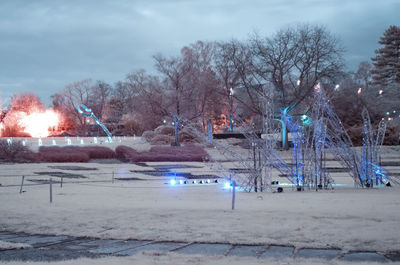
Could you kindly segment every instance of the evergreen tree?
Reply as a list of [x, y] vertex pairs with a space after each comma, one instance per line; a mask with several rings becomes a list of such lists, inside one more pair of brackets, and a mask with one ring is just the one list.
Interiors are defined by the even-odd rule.
[[371, 58], [373, 62], [374, 68], [371, 72], [372, 73], [373, 83], [379, 85], [383, 86], [387, 86], [396, 84], [400, 84], [400, 28], [396, 26], [390, 26], [384, 33], [379, 42], [383, 47], [375, 51], [377, 57]]

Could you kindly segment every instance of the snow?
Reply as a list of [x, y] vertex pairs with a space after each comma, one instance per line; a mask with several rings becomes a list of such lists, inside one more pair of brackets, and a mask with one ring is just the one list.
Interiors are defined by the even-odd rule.
[[15, 249], [29, 248], [32, 247], [30, 244], [20, 243], [14, 243], [0, 240], [0, 250]]
[[[271, 259], [257, 259], [253, 257], [241, 257], [237, 256], [233, 257], [196, 255], [188, 255], [172, 253], [158, 252], [144, 252], [128, 257], [109, 257], [94, 259], [82, 258], [74, 260], [41, 263], [37, 262], [27, 262], [22, 264], [36, 264], [59, 265], [79, 265], [83, 264], [88, 265], [129, 265], [133, 264], [148, 265], [168, 265], [172, 264], [177, 265], [185, 265], [189, 264], [202, 265], [259, 265], [263, 264], [286, 265], [315, 265], [319, 264], [342, 265], [353, 265], [357, 264], [362, 265], [375, 265], [381, 263], [371, 262], [349, 262], [337, 260], [331, 261], [316, 259], [295, 259], [289, 258]], [[18, 265], [22, 262], [0, 262], [0, 264], [9, 265]], [[397, 263], [389, 263], [393, 265]]]
[[[283, 193], [236, 193], [236, 210], [231, 210], [231, 192], [222, 188], [224, 183], [204, 185], [182, 185], [170, 186], [166, 177], [150, 176], [131, 172], [131, 170], [148, 170], [153, 168], [133, 164], [77, 163], [45, 163], [43, 164], [0, 164], [0, 231], [110, 238], [196, 242], [212, 242], [238, 244], [270, 244], [289, 245], [297, 247], [338, 248], [345, 250], [379, 251], [386, 252], [400, 250], [400, 232], [398, 228], [400, 217], [400, 187], [385, 187], [370, 189], [353, 188], [351, 177], [345, 173], [334, 173], [336, 183], [344, 183], [349, 185], [330, 190], [297, 192], [286, 186]], [[129, 257], [120, 258], [114, 257], [92, 260], [84, 259], [53, 264], [239, 264], [267, 264], [254, 258], [210, 257], [195, 255], [180, 255], [173, 253], [145, 253]], [[49, 203], [49, 185], [34, 185], [33, 179], [48, 179], [50, 176], [39, 176], [33, 172], [54, 171], [86, 175], [87, 179], [65, 179], [62, 189], [58, 183], [53, 185], [53, 203]], [[191, 172], [195, 174], [206, 174], [215, 173], [206, 163], [179, 163], [179, 164], [200, 167], [176, 169], [180, 172]], [[399, 147], [385, 147], [383, 160], [399, 161]], [[277, 262], [270, 260], [272, 264], [322, 264], [317, 261], [288, 259]], [[66, 166], [64, 165], [95, 168], [99, 170], [69, 170], [53, 169], [48, 166]], [[137, 181], [112, 181], [113, 171], [116, 177], [134, 177], [144, 179]], [[25, 176], [24, 193], [19, 193], [22, 174]], [[174, 165], [178, 163], [158, 163], [154, 162], [147, 165]], [[223, 157], [213, 153], [214, 159], [224, 161]], [[140, 140], [142, 150], [146, 149], [146, 143]], [[226, 162], [226, 167], [232, 166], [234, 162]], [[330, 264], [348, 264], [335, 261]], [[390, 171], [400, 170], [393, 166]], [[56, 176], [52, 180], [59, 180]]]

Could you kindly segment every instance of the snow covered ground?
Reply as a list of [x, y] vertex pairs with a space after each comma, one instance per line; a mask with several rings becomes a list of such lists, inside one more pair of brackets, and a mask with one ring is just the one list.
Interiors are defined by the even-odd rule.
[[[193, 255], [189, 255], [170, 253], [146, 252], [127, 257], [110, 257], [95, 259], [82, 258], [75, 260], [71, 260], [58, 262], [40, 263], [40, 264], [53, 265], [115, 265], [130, 265], [134, 264], [145, 265], [189, 265], [193, 264], [198, 265], [259, 265], [263, 264], [286, 265], [315, 265], [319, 264], [340, 265], [353, 265], [357, 264], [362, 265], [376, 265], [382, 263], [370, 262], [361, 262], [331, 261], [316, 259], [293, 259], [289, 258], [271, 259], [258, 259], [251, 257], [233, 257], [215, 256]], [[30, 262], [26, 263], [16, 262], [0, 262], [0, 264], [10, 265], [31, 264], [39, 264], [39, 263]], [[393, 265], [397, 263], [389, 263]]]
[[[8, 231], [59, 235], [88, 236], [104, 238], [159, 240], [174, 241], [234, 243], [241, 244], [268, 244], [289, 245], [297, 247], [338, 248], [346, 250], [380, 251], [385, 253], [400, 250], [400, 233], [399, 229], [400, 211], [400, 187], [385, 187], [370, 189], [353, 188], [351, 177], [346, 173], [334, 173], [336, 183], [349, 184], [330, 190], [297, 192], [286, 186], [283, 193], [236, 193], [236, 210], [231, 210], [231, 191], [223, 188], [223, 183], [170, 186], [167, 176], [152, 176], [130, 171], [149, 170], [158, 165], [177, 165], [177, 163], [147, 163], [149, 166], [98, 161], [93, 163], [45, 164], [0, 164], [0, 231]], [[265, 264], [265, 262], [251, 258], [214, 257], [183, 255], [171, 253], [145, 253], [125, 258], [113, 257], [97, 260], [66, 261], [58, 264]], [[87, 178], [64, 178], [63, 188], [58, 182], [53, 185], [53, 203], [49, 203], [49, 174], [44, 172], [60, 172], [83, 175]], [[174, 170], [181, 172], [190, 172], [197, 175], [216, 173], [205, 163], [179, 163], [187, 167]], [[399, 147], [384, 147], [383, 160], [400, 161]], [[292, 259], [276, 261], [270, 260], [271, 264], [294, 264]], [[296, 260], [296, 264], [320, 264], [320, 261]], [[209, 150], [215, 160], [226, 160], [213, 150]], [[148, 147], [144, 141], [135, 138], [143, 151]], [[115, 178], [139, 178], [140, 180], [116, 180], [112, 182], [113, 172]], [[19, 194], [23, 174], [25, 176], [23, 192]], [[389, 170], [400, 172], [399, 167], [388, 167]], [[337, 261], [330, 264], [348, 264]], [[137, 148], [132, 140], [130, 146]], [[53, 176], [54, 182], [61, 179]], [[91, 168], [86, 171], [79, 167]]]

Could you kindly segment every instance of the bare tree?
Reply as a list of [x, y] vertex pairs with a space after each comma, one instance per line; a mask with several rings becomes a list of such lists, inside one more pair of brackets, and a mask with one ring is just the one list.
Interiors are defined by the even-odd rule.
[[95, 85], [91, 87], [90, 96], [90, 102], [88, 103], [91, 107], [94, 113], [101, 121], [103, 117], [103, 111], [106, 104], [109, 99], [112, 92], [112, 86], [108, 84], [103, 81], [97, 81]]
[[90, 79], [75, 82], [67, 85], [61, 93], [64, 98], [64, 103], [63, 101], [65, 111], [69, 113], [75, 121], [77, 123], [78, 129], [82, 130], [87, 134], [87, 125], [88, 123], [86, 118], [80, 114], [77, 108], [82, 104], [83, 104], [89, 107], [89, 103], [91, 102], [91, 96], [93, 96], [92, 91], [92, 80]]
[[181, 115], [181, 108], [183, 91], [185, 90], [184, 83], [184, 79], [188, 73], [191, 69], [190, 64], [184, 63], [182, 57], [175, 57], [167, 58], [160, 54], [153, 56], [156, 63], [156, 69], [167, 78], [168, 87], [174, 91], [174, 95], [175, 108], [174, 112], [179, 116]]

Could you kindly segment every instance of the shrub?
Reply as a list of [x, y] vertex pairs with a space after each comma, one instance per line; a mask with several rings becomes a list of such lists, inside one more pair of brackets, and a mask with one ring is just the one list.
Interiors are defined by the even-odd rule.
[[166, 135], [156, 135], [150, 140], [150, 144], [153, 145], [169, 145], [173, 141], [174, 137]]
[[70, 152], [66, 152], [62, 153], [56, 152], [41, 152], [39, 153], [40, 161], [43, 162], [87, 162], [91, 159], [90, 158], [86, 153], [74, 152], [76, 153]]
[[142, 152], [140, 153], [133, 149], [129, 147], [123, 146], [119, 146], [116, 148], [117, 158], [123, 161], [138, 162], [202, 162], [208, 155], [204, 149], [200, 146], [198, 146], [191, 144], [193, 145], [186, 145], [181, 147], [167, 146], [155, 146], [151, 148], [148, 152]]
[[142, 137], [145, 138], [149, 143], [151, 140], [155, 135], [156, 134], [152, 131], [145, 131], [144, 133], [143, 131]]
[[162, 125], [158, 127], [154, 130], [155, 134], [157, 134], [173, 136], [175, 135], [175, 130], [173, 126], [166, 125]]
[[21, 141], [14, 141], [10, 144], [6, 141], [8, 140], [0, 139], [0, 140], [0, 160], [6, 162], [33, 162], [37, 159], [36, 158], [35, 154], [31, 151], [30, 151], [28, 147], [24, 146]]
[[92, 159], [107, 159], [114, 158], [116, 157], [116, 153], [114, 151], [107, 147], [97, 146], [83, 146], [85, 147], [80, 147], [82, 151], [86, 153]]
[[132, 160], [132, 157], [137, 155], [138, 153], [137, 151], [130, 147], [124, 146], [118, 146], [115, 150], [117, 159], [118, 159], [124, 162], [128, 162]]
[[115, 158], [116, 156], [115, 152], [107, 147], [95, 146], [87, 146], [83, 147], [75, 146], [69, 146], [61, 147], [55, 146], [47, 147], [43, 146], [39, 148], [39, 154], [40, 161], [47, 162], [87, 162], [91, 159], [102, 158]]

